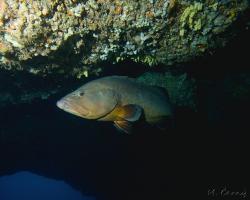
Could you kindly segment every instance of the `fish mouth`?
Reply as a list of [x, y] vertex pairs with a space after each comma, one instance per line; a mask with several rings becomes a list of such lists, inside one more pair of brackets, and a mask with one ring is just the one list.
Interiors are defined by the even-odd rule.
[[61, 109], [66, 111], [71, 110], [70, 108], [70, 104], [66, 101], [62, 99], [58, 101], [57, 100], [56, 106], [57, 104], [57, 107]]
[[88, 116], [89, 112], [88, 111], [84, 109], [79, 107], [80, 106], [75, 105], [71, 102], [67, 100], [63, 99], [62, 99], [58, 101], [57, 100], [56, 106], [57, 104], [57, 107], [69, 113], [76, 115], [80, 117], [84, 117]]

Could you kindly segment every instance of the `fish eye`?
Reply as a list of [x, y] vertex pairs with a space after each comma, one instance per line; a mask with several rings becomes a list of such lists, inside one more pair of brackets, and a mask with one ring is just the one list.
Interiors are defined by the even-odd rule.
[[79, 95], [79, 96], [83, 96], [84, 94], [84, 92], [80, 92]]

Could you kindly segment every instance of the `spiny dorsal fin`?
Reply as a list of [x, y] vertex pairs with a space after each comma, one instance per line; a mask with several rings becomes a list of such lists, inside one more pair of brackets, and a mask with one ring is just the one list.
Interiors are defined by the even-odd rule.
[[112, 75], [114, 76], [110, 76], [111, 78], [120, 79], [125, 79], [126, 81], [130, 80], [128, 81], [132, 81], [136, 82], [136, 80], [137, 79], [126, 76]]

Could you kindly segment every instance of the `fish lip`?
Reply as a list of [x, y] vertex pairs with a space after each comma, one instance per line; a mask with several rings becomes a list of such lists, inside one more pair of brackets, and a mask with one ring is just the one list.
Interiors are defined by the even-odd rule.
[[60, 100], [56, 102], [56, 106], [61, 109], [63, 109], [63, 104], [62, 100]]
[[70, 111], [70, 106], [68, 102], [64, 99], [60, 99], [62, 100], [57, 101], [56, 106], [57, 104], [57, 107], [61, 109], [66, 111]]
[[60, 99], [62, 100], [57, 101], [56, 106], [61, 109], [63, 110], [67, 110], [67, 108], [69, 108], [68, 102], [64, 99]]
[[57, 107], [65, 111], [78, 116], [81, 117], [87, 117], [89, 115], [89, 111], [82, 113], [84, 112], [78, 112], [71, 109], [71, 103], [65, 99], [62, 99], [56, 102]]

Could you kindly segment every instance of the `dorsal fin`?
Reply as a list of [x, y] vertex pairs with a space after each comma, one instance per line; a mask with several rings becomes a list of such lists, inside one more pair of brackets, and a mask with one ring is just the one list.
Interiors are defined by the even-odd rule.
[[110, 77], [120, 79], [132, 81], [136, 82], [136, 80], [137, 79], [126, 76], [112, 75], [114, 76], [110, 76]]

